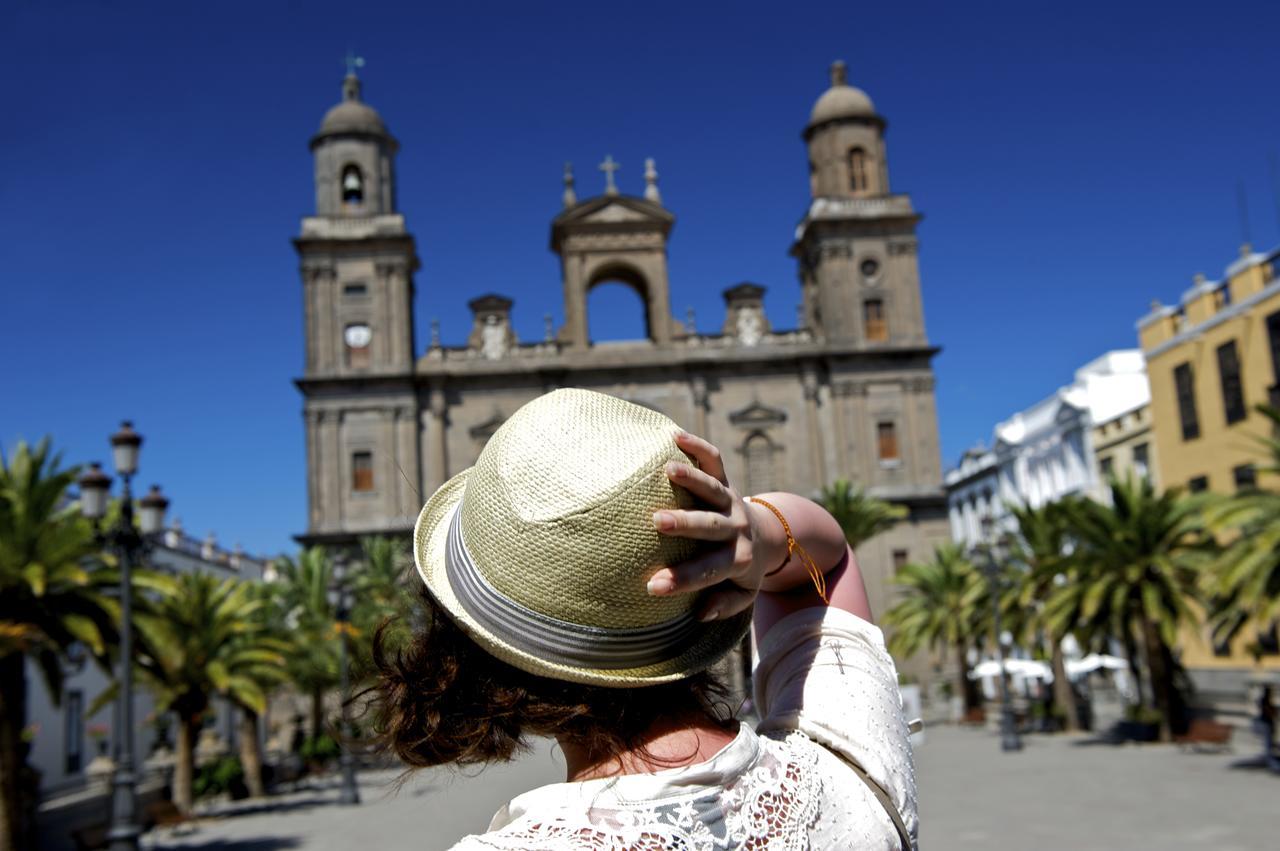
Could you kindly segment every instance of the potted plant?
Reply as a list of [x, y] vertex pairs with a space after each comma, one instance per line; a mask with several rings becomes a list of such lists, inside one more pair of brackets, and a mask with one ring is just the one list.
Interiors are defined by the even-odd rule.
[[1137, 704], [1130, 704], [1125, 710], [1124, 719], [1119, 725], [1119, 732], [1122, 738], [1129, 740], [1141, 742], [1153, 742], [1159, 740], [1159, 733], [1162, 716], [1160, 712], [1153, 708]]

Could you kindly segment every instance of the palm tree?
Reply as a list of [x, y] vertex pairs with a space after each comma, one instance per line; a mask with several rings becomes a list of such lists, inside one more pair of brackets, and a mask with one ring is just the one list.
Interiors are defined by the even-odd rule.
[[284, 555], [275, 562], [277, 580], [273, 586], [277, 595], [277, 604], [291, 636], [293, 647], [288, 657], [287, 668], [289, 679], [311, 699], [311, 735], [318, 738], [324, 731], [324, 700], [327, 693], [336, 687], [339, 681], [339, 650], [336, 638], [336, 613], [329, 599], [333, 576], [331, 559], [323, 547], [311, 547], [301, 552], [295, 560]]
[[[1227, 642], [1245, 628], [1262, 634], [1272, 629], [1280, 618], [1280, 492], [1258, 489], [1238, 493], [1211, 503], [1206, 509], [1206, 520], [1212, 531], [1230, 540], [1207, 574], [1206, 589], [1212, 601], [1211, 618], [1214, 641]], [[1260, 436], [1258, 440], [1268, 457], [1260, 472], [1272, 475], [1280, 475], [1280, 440]], [[1257, 410], [1268, 418], [1280, 430], [1280, 410], [1266, 406], [1258, 406]]]
[[1064, 725], [1067, 731], [1077, 730], [1079, 726], [1074, 697], [1066, 671], [1061, 643], [1076, 625], [1074, 617], [1062, 617], [1071, 611], [1061, 605], [1051, 608], [1047, 605], [1055, 589], [1072, 580], [1073, 563], [1069, 557], [1067, 511], [1073, 498], [1069, 498], [1037, 508], [1026, 506], [1010, 507], [1018, 528], [1011, 557], [1025, 568], [1017, 595], [1018, 609], [1027, 615], [1021, 638], [1025, 641], [1036, 641], [1033, 631], [1040, 633], [1049, 647], [1054, 681], [1053, 694], [1054, 702], [1064, 714]]
[[870, 496], [863, 490], [855, 487], [847, 480], [841, 479], [824, 488], [818, 501], [839, 523], [851, 548], [855, 549], [869, 539], [891, 528], [908, 513], [904, 507], [883, 501]]
[[[234, 694], [229, 696], [239, 710], [238, 737], [241, 763], [250, 797], [263, 797], [266, 792], [263, 771], [264, 760], [259, 735], [261, 709], [251, 704], [237, 700]], [[252, 583], [249, 591], [259, 606], [249, 615], [256, 627], [246, 638], [250, 645], [269, 646], [287, 655], [293, 648], [287, 637], [271, 586], [263, 583]], [[255, 680], [265, 696], [287, 679], [287, 668], [282, 664], [261, 666], [245, 670], [247, 674]]]
[[389, 622], [383, 639], [394, 643], [408, 638], [413, 601], [408, 591], [409, 583], [415, 579], [409, 568], [412, 563], [406, 540], [393, 537], [371, 536], [361, 539], [362, 561], [352, 580], [352, 590], [355, 602], [352, 614], [352, 619], [357, 636], [366, 640], [360, 642], [357, 651], [362, 662], [367, 663], [371, 660], [371, 650], [368, 640], [384, 622]]
[[987, 584], [958, 544], [948, 543], [937, 546], [932, 561], [906, 564], [898, 572], [894, 582], [901, 589], [899, 601], [886, 612], [884, 622], [894, 629], [889, 645], [895, 653], [911, 655], [925, 648], [942, 653], [954, 652], [957, 665], [957, 693], [964, 696], [966, 710], [978, 707], [977, 691], [969, 677], [968, 650], [981, 641], [989, 620]]
[[0, 452], [0, 849], [10, 851], [26, 844], [20, 777], [24, 762], [21, 733], [26, 721], [27, 689], [24, 660], [29, 656], [38, 665], [53, 700], [61, 699], [62, 661], [69, 647], [77, 642], [102, 661], [117, 638], [118, 601], [106, 595], [118, 582], [118, 574], [94, 557], [98, 549], [92, 528], [66, 496], [79, 471], [61, 466], [61, 455], [52, 455], [47, 437], [34, 447], [20, 441], [11, 461]]
[[250, 584], [233, 578], [220, 579], [207, 574], [193, 573], [177, 577], [170, 593], [160, 595], [136, 618], [149, 654], [139, 659], [140, 678], [156, 693], [158, 711], [173, 711], [178, 718], [174, 791], [175, 803], [182, 812], [191, 812], [192, 786], [196, 740], [213, 695], [220, 694], [261, 714], [266, 703], [262, 682], [284, 666], [286, 645], [268, 634], [257, 615], [264, 603]]
[[1088, 500], [1075, 501], [1067, 509], [1071, 534], [1076, 543], [1077, 588], [1063, 594], [1057, 605], [1066, 606], [1070, 600], [1078, 604], [1081, 626], [1094, 635], [1108, 633], [1123, 640], [1132, 657], [1136, 644], [1135, 633], [1142, 638], [1154, 707], [1161, 716], [1161, 738], [1170, 740], [1179, 698], [1175, 683], [1176, 668], [1172, 652], [1182, 626], [1195, 622], [1201, 571], [1212, 552], [1213, 542], [1205, 530], [1201, 511], [1203, 500], [1182, 496], [1176, 487], [1157, 495], [1149, 481], [1130, 478], [1110, 482], [1111, 506]]

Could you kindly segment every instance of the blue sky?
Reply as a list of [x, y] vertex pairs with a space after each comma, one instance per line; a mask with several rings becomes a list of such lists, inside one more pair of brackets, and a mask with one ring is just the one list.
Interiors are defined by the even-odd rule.
[[[1219, 275], [1243, 239], [1236, 190], [1244, 185], [1252, 242], [1265, 249], [1280, 242], [1270, 157], [1279, 149], [1280, 3], [1160, 4], [1074, 3], [645, 3], [471, 4], [276, 2], [198, 4], [11, 0], [0, 13], [0, 45], [7, 60], [5, 120], [0, 121], [0, 318], [0, 446], [51, 433], [69, 461], [107, 460], [105, 437], [127, 415], [146, 436], [141, 484], [162, 483], [188, 530], [272, 554], [306, 525], [301, 399], [291, 384], [302, 364], [300, 285], [290, 238], [313, 203], [308, 139], [339, 94], [343, 55], [350, 46], [366, 57], [365, 93], [400, 140], [399, 197], [423, 259], [416, 309], [420, 343], [437, 317], [446, 342], [461, 342], [470, 324], [466, 300], [491, 290], [514, 297], [516, 330], [526, 339], [541, 337], [543, 313], [561, 314], [558, 263], [546, 247], [565, 159], [577, 164], [580, 196], [603, 187], [594, 165], [612, 153], [623, 191], [640, 193], [644, 156], [656, 157], [665, 203], [678, 217], [670, 248], [673, 311], [694, 307], [703, 331], [720, 326], [723, 288], [746, 279], [764, 284], [774, 324], [791, 325], [799, 295], [788, 239], [807, 202], [806, 154], [799, 133], [836, 57], [888, 118], [890, 181], [923, 211], [920, 261], [929, 336], [939, 346], [937, 395], [945, 465], [1001, 418], [1065, 384], [1076, 367], [1107, 349], [1135, 345], [1134, 323], [1154, 297], [1174, 302], [1196, 272]], [[596, 337], [628, 336], [641, 326], [635, 297], [605, 288], [592, 301]]]

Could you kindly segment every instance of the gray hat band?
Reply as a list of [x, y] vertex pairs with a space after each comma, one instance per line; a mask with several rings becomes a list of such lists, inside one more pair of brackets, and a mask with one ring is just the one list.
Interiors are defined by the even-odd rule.
[[469, 615], [483, 627], [513, 647], [552, 663], [595, 669], [619, 669], [649, 666], [676, 657], [687, 648], [698, 624], [690, 612], [668, 621], [644, 627], [615, 629], [583, 625], [560, 620], [532, 610], [511, 599], [495, 588], [481, 575], [463, 539], [460, 503], [450, 521], [445, 551], [445, 568], [455, 595]]

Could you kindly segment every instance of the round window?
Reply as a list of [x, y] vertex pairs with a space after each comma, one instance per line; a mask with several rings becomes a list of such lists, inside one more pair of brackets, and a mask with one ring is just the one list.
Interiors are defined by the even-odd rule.
[[872, 278], [876, 276], [880, 270], [880, 266], [878, 261], [872, 258], [868, 258], [863, 260], [860, 266], [860, 271], [865, 278]]

